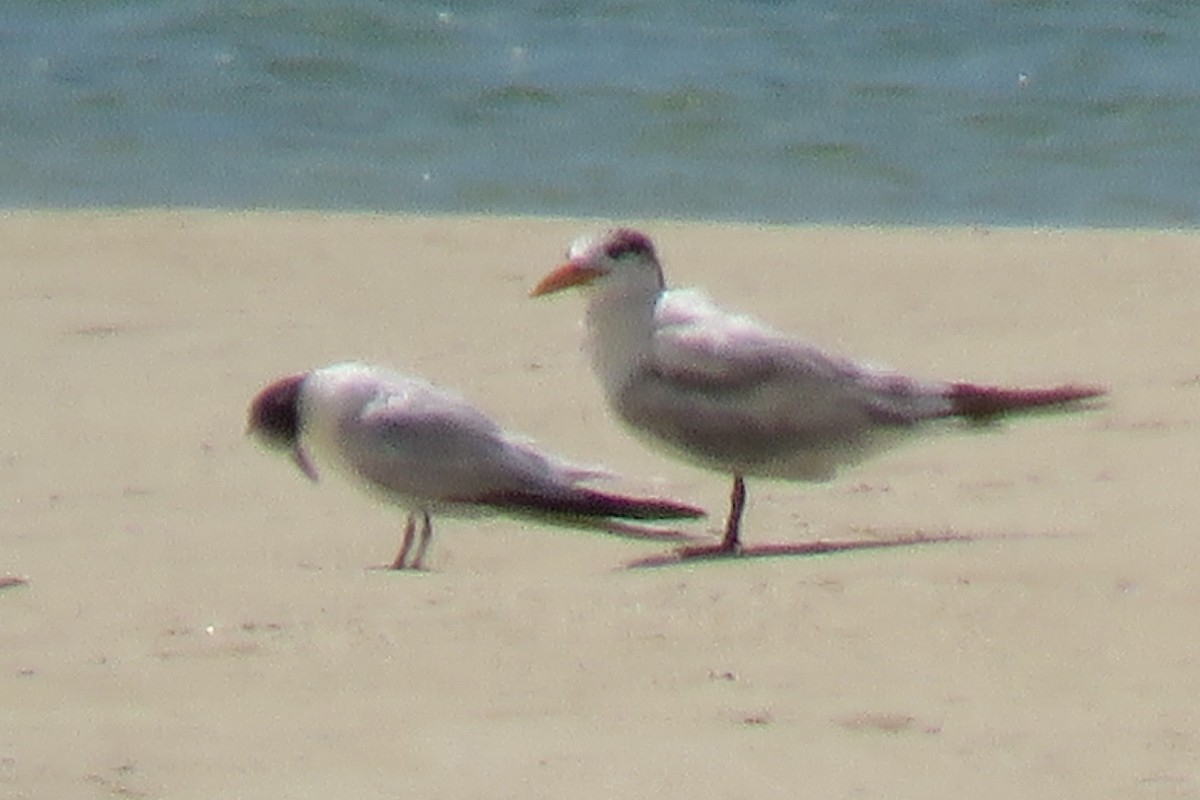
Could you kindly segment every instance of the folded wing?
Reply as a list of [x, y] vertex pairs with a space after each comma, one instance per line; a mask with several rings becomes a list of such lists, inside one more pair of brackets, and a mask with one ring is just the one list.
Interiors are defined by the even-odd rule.
[[365, 407], [362, 414], [347, 426], [344, 439], [348, 460], [361, 478], [402, 498], [411, 498], [435, 506], [483, 506], [502, 511], [532, 514], [659, 519], [703, 516], [702, 510], [669, 501], [634, 499], [576, 486], [579, 481], [607, 474], [601, 471], [573, 464], [543, 453], [526, 440], [510, 434], [459, 397], [427, 386], [418, 391], [384, 395]]
[[749, 464], [780, 459], [802, 444], [805, 449], [819, 452], [824, 446], [844, 448], [858, 438], [875, 434], [880, 424], [901, 429], [948, 412], [952, 405], [944, 396], [946, 384], [920, 381], [832, 356], [810, 344], [780, 334], [748, 318], [723, 313], [697, 292], [668, 292], [661, 300], [651, 359], [617, 395], [617, 409], [627, 421], [701, 457], [716, 461]]

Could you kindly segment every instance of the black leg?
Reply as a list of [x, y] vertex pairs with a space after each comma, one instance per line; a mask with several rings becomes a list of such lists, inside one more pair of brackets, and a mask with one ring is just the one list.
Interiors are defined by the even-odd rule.
[[730, 510], [721, 547], [724, 551], [732, 553], [740, 551], [740, 525], [745, 505], [746, 493], [744, 478], [740, 475], [735, 475], [732, 489]]
[[428, 512], [422, 512], [423, 520], [420, 543], [419, 543], [416, 555], [412, 563], [412, 568], [418, 570], [423, 569], [423, 561], [432, 536], [432, 526], [430, 516]]
[[739, 474], [734, 474], [731, 496], [731, 504], [723, 538], [721, 544], [682, 548], [679, 552], [680, 558], [735, 556], [741, 553], [740, 534], [740, 525], [746, 499], [745, 479]]
[[415, 531], [415, 515], [411, 512], [407, 518], [401, 547], [395, 559], [390, 568], [394, 570], [401, 570], [405, 568], [405, 560], [412, 545]]

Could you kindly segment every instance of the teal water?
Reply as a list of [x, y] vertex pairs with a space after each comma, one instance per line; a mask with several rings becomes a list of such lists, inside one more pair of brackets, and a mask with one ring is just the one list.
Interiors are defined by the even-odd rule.
[[8, 0], [0, 10], [0, 207], [187, 206], [669, 217], [790, 222], [1197, 226], [1200, 212], [1200, 6], [1179, 2], [720, 2], [384, 2], [376, 0]]

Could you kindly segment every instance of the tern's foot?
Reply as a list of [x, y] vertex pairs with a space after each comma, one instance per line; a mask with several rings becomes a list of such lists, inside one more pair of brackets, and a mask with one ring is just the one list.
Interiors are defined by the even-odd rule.
[[677, 555], [680, 560], [729, 558], [733, 558], [742, 554], [741, 543], [735, 540], [731, 542], [726, 541], [713, 545], [692, 546], [681, 548], [677, 551]]
[[426, 572], [429, 570], [423, 565], [406, 564], [399, 562], [393, 562], [388, 564], [373, 565], [365, 568], [366, 570], [371, 571], [406, 572]]
[[741, 545], [734, 541], [732, 548], [728, 543], [723, 542], [715, 545], [690, 546], [677, 549], [668, 554], [661, 554], [637, 560], [625, 565], [630, 568], [660, 567], [675, 564], [679, 564], [686, 561], [705, 560], [717, 560], [729, 558], [736, 558], [742, 555]]

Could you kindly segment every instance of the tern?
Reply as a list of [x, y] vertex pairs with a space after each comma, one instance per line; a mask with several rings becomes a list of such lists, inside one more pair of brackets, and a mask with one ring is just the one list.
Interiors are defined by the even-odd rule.
[[564, 263], [544, 277], [530, 293], [534, 298], [578, 286], [587, 291], [586, 330], [592, 364], [612, 410], [632, 431], [692, 463], [733, 476], [730, 509], [721, 544], [683, 549], [683, 557], [740, 553], [740, 525], [746, 501], [745, 477], [757, 477], [814, 482], [832, 480], [840, 471], [953, 417], [981, 423], [1010, 413], [1073, 405], [1106, 394], [1101, 387], [1065, 384], [1048, 388], [1006, 388], [962, 382], [922, 380], [827, 353], [811, 343], [782, 334], [751, 318], [725, 312], [698, 290], [668, 290], [652, 241], [642, 232], [621, 228], [573, 242]]
[[[432, 534], [433, 514], [464, 516], [498, 513], [552, 522], [601, 528], [615, 519], [654, 520], [697, 518], [705, 514], [698, 508], [667, 500], [633, 498], [582, 487], [579, 482], [610, 475], [605, 471], [574, 464], [537, 449], [531, 442], [509, 433], [458, 395], [397, 371], [357, 362], [345, 362], [275, 380], [253, 399], [249, 412], [248, 432], [269, 448], [285, 452], [310, 480], [318, 480], [315, 462], [336, 468], [381, 499], [408, 510], [402, 544], [391, 569], [421, 569]], [[420, 518], [420, 542], [412, 561], [406, 563]]]

